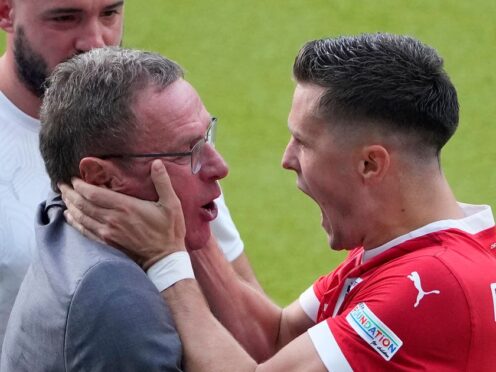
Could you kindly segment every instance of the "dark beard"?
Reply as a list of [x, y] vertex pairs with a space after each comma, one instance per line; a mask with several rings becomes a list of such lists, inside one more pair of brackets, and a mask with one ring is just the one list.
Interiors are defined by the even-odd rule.
[[14, 42], [14, 55], [16, 66], [16, 70], [18, 77], [25, 86], [35, 95], [40, 98], [42, 97], [46, 88], [44, 85], [45, 80], [49, 74], [48, 70], [48, 66], [43, 57], [34, 51], [29, 44], [22, 27], [19, 27], [16, 32], [16, 36]]

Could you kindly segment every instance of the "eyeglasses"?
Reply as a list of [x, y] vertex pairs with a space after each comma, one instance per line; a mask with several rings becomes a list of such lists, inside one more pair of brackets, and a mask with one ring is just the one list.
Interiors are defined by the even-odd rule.
[[135, 154], [131, 153], [121, 154], [108, 154], [97, 156], [102, 159], [115, 158], [149, 158], [172, 157], [184, 157], [191, 156], [191, 170], [193, 174], [197, 174], [201, 170], [202, 164], [202, 157], [204, 146], [207, 143], [213, 146], [215, 145], [215, 139], [217, 122], [217, 118], [213, 117], [208, 127], [204, 137], [194, 144], [191, 151], [183, 152], [159, 153], [155, 153]]

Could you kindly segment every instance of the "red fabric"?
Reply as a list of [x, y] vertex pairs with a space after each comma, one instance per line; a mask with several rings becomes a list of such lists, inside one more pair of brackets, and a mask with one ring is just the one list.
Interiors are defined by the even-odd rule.
[[[409, 240], [361, 264], [362, 248], [353, 250], [345, 261], [332, 273], [317, 280], [313, 287], [320, 304], [317, 322], [326, 321], [341, 350], [354, 370], [360, 371], [393, 369], [398, 370], [426, 370], [435, 371], [454, 370], [485, 371], [496, 370], [496, 346], [495, 295], [491, 290], [491, 284], [496, 282], [496, 228], [492, 227], [474, 235], [455, 229], [444, 230]], [[391, 360], [387, 361], [372, 347], [363, 340], [351, 326], [345, 316], [360, 303], [364, 303], [403, 343]], [[357, 278], [363, 279], [347, 295], [336, 316], [332, 317], [336, 302], [346, 278]], [[423, 295], [415, 308], [419, 291], [411, 277], [413, 272], [417, 272], [423, 292], [435, 290], [440, 292]]]

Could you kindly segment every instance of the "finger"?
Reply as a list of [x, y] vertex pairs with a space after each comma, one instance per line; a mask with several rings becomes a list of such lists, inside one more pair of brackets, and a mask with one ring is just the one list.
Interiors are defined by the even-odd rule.
[[121, 205], [125, 204], [128, 199], [135, 199], [123, 194], [119, 193], [112, 190], [101, 187], [96, 186], [85, 182], [79, 178], [74, 177], [71, 181], [73, 187], [76, 192], [80, 194], [83, 198], [89, 201], [96, 207], [104, 208], [109, 209], [113, 209], [117, 208]]
[[75, 203], [79, 196], [73, 189], [70, 185], [63, 183], [58, 183], [57, 185], [60, 191], [62, 199], [63, 199], [66, 204], [68, 202]]
[[77, 210], [77, 218], [82, 215], [86, 215], [90, 217], [103, 223], [105, 220], [106, 215], [110, 213], [110, 209], [102, 208], [93, 204], [93, 203], [86, 199], [76, 191], [69, 186], [70, 185], [62, 184], [59, 187], [61, 192], [62, 198], [67, 208], [71, 210]]
[[67, 207], [71, 206], [71, 208], [76, 208], [82, 212], [80, 213], [86, 213], [86, 209], [90, 209], [88, 205], [89, 203], [77, 192], [69, 185], [61, 182], [58, 186], [61, 193], [62, 199]]
[[101, 239], [88, 230], [82, 225], [80, 224], [74, 219], [69, 210], [65, 210], [64, 212], [64, 216], [68, 224], [80, 232], [80, 233], [88, 238], [99, 242], [105, 244]]
[[159, 203], [165, 206], [170, 203], [178, 203], [179, 201], [172, 186], [169, 176], [162, 161], [158, 160], [154, 160], [151, 167], [151, 178], [154, 184], [156, 190], [159, 197]]
[[66, 218], [70, 225], [74, 227], [84, 235], [92, 239], [96, 238], [96, 240], [102, 241], [106, 240], [104, 235], [106, 227], [106, 225], [98, 220], [93, 218], [87, 214], [82, 212], [79, 208], [69, 202], [66, 205], [67, 208], [64, 214]]

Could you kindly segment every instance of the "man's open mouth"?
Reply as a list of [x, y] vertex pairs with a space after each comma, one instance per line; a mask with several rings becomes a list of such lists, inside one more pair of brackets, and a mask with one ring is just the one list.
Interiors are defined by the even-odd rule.
[[212, 201], [202, 206], [203, 211], [204, 211], [206, 216], [208, 220], [212, 220], [216, 218], [218, 212], [217, 207], [214, 201]]

